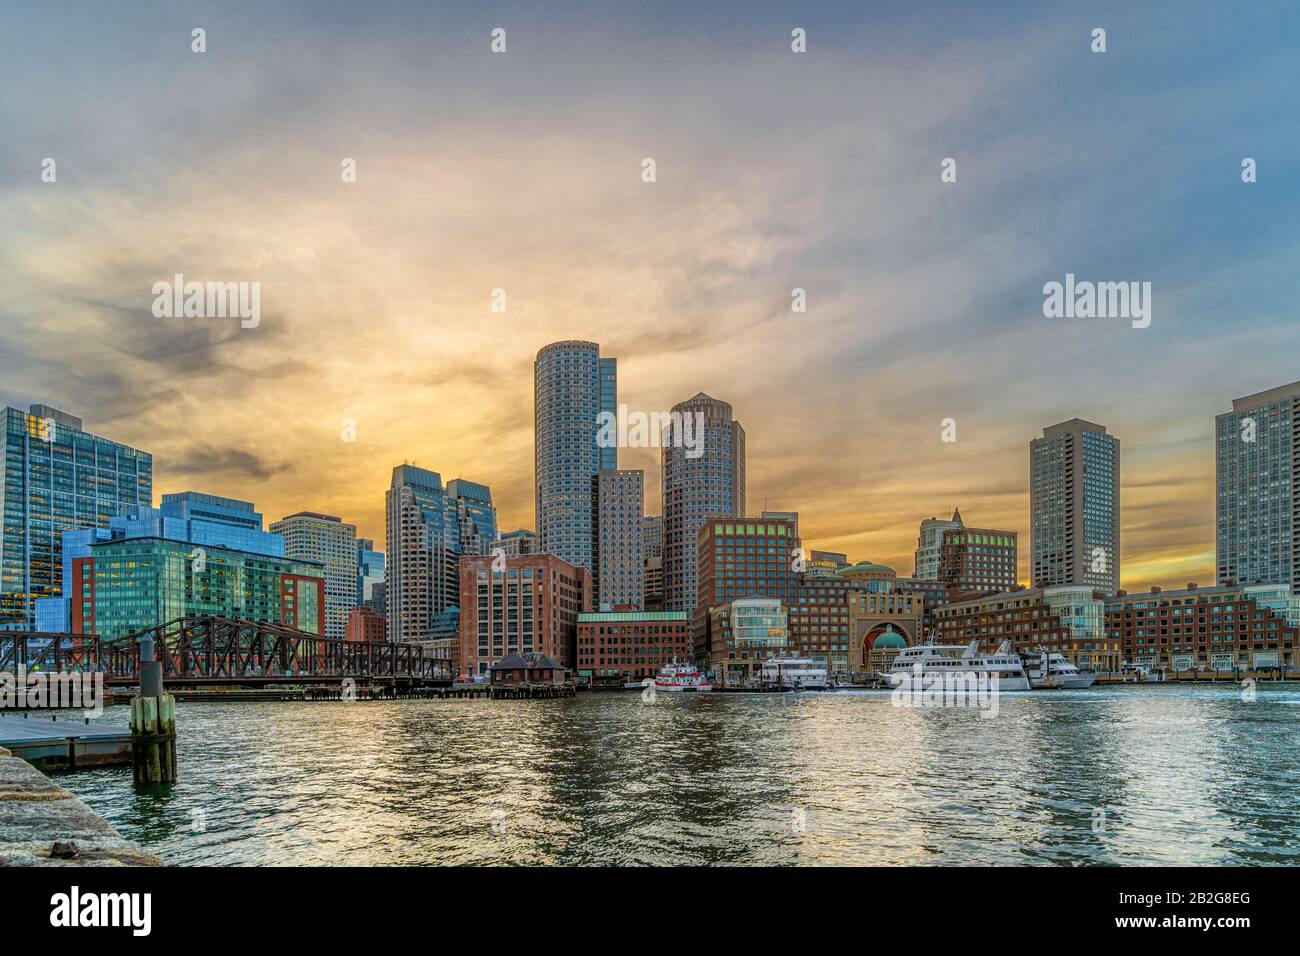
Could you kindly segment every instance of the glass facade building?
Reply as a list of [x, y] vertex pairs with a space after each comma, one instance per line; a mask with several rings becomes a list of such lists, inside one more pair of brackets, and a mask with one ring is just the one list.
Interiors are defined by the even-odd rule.
[[380, 599], [382, 599], [382, 587], [385, 579], [384, 562], [384, 553], [375, 550], [373, 539], [357, 539], [357, 560], [356, 605], [361, 606], [370, 606], [383, 615], [383, 608], [376, 606], [375, 586], [380, 585]]
[[32, 627], [35, 623], [35, 601], [63, 596], [62, 535], [68, 530], [108, 526], [110, 519], [134, 507], [152, 505], [153, 476], [151, 454], [85, 432], [80, 418], [46, 406], [34, 405], [26, 412], [13, 408], [4, 408], [4, 441], [0, 448], [0, 475], [3, 479], [2, 518], [0, 522], [0, 627]]
[[325, 605], [322, 571], [314, 566], [265, 555], [214, 547], [205, 547], [201, 559], [194, 557], [190, 543], [153, 537], [116, 539], [91, 545], [91, 558], [76, 563], [86, 568], [71, 595], [74, 619], [84, 622], [83, 630], [110, 641], [187, 615], [213, 615], [283, 624], [314, 634], [323, 634]]
[[497, 536], [496, 513], [488, 486], [457, 478], [444, 486], [440, 474], [410, 465], [395, 466], [386, 499], [386, 532], [387, 536], [385, 601], [389, 640], [414, 641], [422, 640], [440, 613], [458, 605], [460, 592], [459, 573], [461, 556], [487, 554]]
[[537, 354], [534, 367], [535, 409], [535, 513], [539, 552], [553, 554], [572, 564], [596, 571], [593, 553], [595, 521], [592, 481], [600, 470], [617, 470], [617, 446], [602, 448], [597, 443], [599, 413], [617, 414], [617, 382], [616, 359], [601, 357], [596, 342], [563, 341], [544, 346]]
[[1218, 583], [1281, 584], [1297, 590], [1296, 567], [1300, 559], [1300, 488], [1296, 481], [1298, 450], [1300, 446], [1300, 381], [1233, 401], [1232, 410], [1216, 417], [1216, 571]]

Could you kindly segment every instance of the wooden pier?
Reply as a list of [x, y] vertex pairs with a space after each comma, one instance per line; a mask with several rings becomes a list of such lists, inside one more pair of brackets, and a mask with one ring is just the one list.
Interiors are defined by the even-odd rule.
[[89, 767], [127, 765], [131, 763], [131, 736], [129, 728], [43, 718], [36, 712], [23, 712], [19, 717], [11, 711], [0, 717], [0, 747], [9, 751], [13, 757], [20, 758], [43, 770], [73, 770]]

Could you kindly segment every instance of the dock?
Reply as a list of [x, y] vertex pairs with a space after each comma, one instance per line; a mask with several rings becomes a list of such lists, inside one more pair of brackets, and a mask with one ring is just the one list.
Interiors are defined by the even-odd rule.
[[11, 711], [0, 715], [0, 748], [42, 770], [73, 770], [89, 767], [130, 765], [132, 760], [130, 728], [44, 718], [37, 712], [23, 712], [20, 716]]

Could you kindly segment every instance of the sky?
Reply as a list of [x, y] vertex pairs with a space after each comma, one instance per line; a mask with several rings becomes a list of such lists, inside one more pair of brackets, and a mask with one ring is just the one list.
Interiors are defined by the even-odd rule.
[[[564, 338], [590, 339], [619, 360], [619, 398], [633, 410], [662, 411], [700, 391], [730, 402], [747, 433], [749, 510], [798, 510], [804, 543], [911, 571], [919, 520], [960, 509], [968, 525], [1019, 530], [1022, 580], [1028, 582], [1028, 446], [1043, 427], [1075, 416], [1104, 424], [1122, 441], [1122, 584], [1129, 589], [1214, 580], [1213, 419], [1236, 398], [1299, 379], [1300, 161], [1300, 10], [1288, 3], [859, 3], [850, 4], [526, 3], [0, 3], [0, 404], [49, 404], [82, 417], [89, 431], [153, 452], [156, 494], [191, 489], [252, 500], [270, 521], [300, 509], [338, 514], [381, 542], [390, 470], [405, 461], [491, 486], [502, 529], [533, 528], [532, 360], [541, 345]], [[1082, 280], [1151, 282], [1152, 321], [1043, 317], [1043, 286], [1070, 273]], [[153, 284], [179, 273], [192, 281], [260, 282], [261, 323], [244, 329], [236, 318], [155, 317]], [[659, 451], [622, 449], [620, 467], [646, 469], [648, 512], [659, 509]], [[791, 51], [793, 29], [806, 30], [806, 53]], [[1245, 157], [1256, 160], [1257, 182], [1241, 181]], [[794, 288], [806, 290], [807, 311], [791, 311]], [[192, 51], [194, 28], [206, 30], [206, 52]], [[1106, 30], [1106, 52], [1093, 52], [1093, 29]], [[940, 179], [946, 158], [956, 160], [956, 182]], [[356, 160], [356, 182], [343, 182], [343, 160]], [[505, 53], [490, 50], [496, 27], [505, 30]], [[655, 182], [642, 181], [643, 159], [655, 159]], [[506, 311], [493, 312], [493, 289], [505, 289]], [[42, 181], [44, 159], [55, 159], [55, 182]]]

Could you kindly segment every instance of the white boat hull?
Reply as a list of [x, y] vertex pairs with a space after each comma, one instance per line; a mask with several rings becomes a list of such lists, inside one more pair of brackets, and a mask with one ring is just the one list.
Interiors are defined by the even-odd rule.
[[702, 693], [711, 692], [713, 689], [711, 684], [692, 685], [682, 686], [684, 685], [662, 684], [656, 682], [654, 686], [657, 691], [671, 693], [685, 693], [689, 692], [698, 693]]

